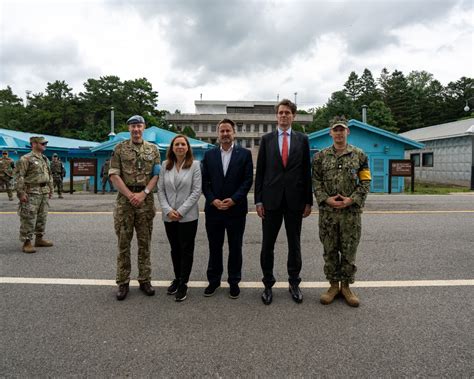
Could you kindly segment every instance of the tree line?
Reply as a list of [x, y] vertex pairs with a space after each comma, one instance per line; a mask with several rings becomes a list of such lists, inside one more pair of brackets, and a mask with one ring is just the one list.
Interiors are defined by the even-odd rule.
[[[348, 119], [352, 118], [361, 120], [362, 106], [367, 105], [367, 123], [396, 133], [400, 133], [423, 127], [450, 122], [467, 117], [472, 117], [473, 113], [464, 111], [466, 101], [474, 96], [474, 79], [463, 77], [444, 86], [429, 73], [425, 71], [413, 71], [405, 76], [402, 72], [397, 70], [390, 72], [384, 68], [379, 77], [375, 80], [370, 70], [365, 69], [360, 76], [356, 72], [351, 72], [342, 89], [333, 93], [324, 106], [310, 109], [308, 113], [313, 114], [313, 122], [306, 131], [310, 132], [323, 129], [328, 127], [330, 119], [338, 115], [345, 115]], [[472, 109], [474, 103], [471, 102], [470, 108]]]
[[[110, 75], [88, 80], [84, 83], [84, 91], [76, 94], [66, 82], [58, 80], [47, 84], [45, 91], [27, 96], [26, 103], [8, 87], [0, 90], [0, 128], [95, 141], [105, 141], [110, 131], [111, 106], [114, 106], [115, 133], [127, 130], [126, 121], [129, 116], [135, 114], [143, 115], [148, 125], [154, 125], [166, 129], [177, 131], [165, 121], [165, 116], [169, 111], [158, 109], [158, 94], [146, 78], [122, 81], [119, 77]], [[324, 106], [297, 112], [313, 114], [313, 122], [304, 130], [308, 133], [328, 127], [330, 119], [337, 115], [344, 115], [348, 118], [361, 119], [361, 105], [367, 105], [367, 123], [394, 132], [403, 132], [418, 128], [457, 120], [467, 116], [473, 116], [471, 111], [468, 115], [463, 109], [467, 99], [474, 97], [474, 82], [472, 78], [463, 77], [444, 86], [429, 73], [424, 71], [412, 71], [406, 77], [400, 70], [390, 72], [383, 68], [379, 78], [375, 79], [369, 69], [365, 69], [361, 75], [351, 72], [342, 89], [333, 93]], [[195, 136], [194, 131], [188, 127], [183, 132], [191, 137]], [[300, 125], [295, 125], [295, 129], [302, 129]], [[474, 108], [472, 101], [469, 107]]]

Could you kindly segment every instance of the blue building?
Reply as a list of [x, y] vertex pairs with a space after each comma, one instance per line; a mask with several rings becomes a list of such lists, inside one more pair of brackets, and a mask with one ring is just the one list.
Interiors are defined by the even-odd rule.
[[[368, 155], [370, 168], [372, 176], [371, 192], [376, 192], [383, 193], [388, 191], [389, 160], [394, 159], [405, 159], [405, 150], [410, 150], [423, 148], [423, 144], [365, 123], [352, 119], [348, 122], [350, 133], [347, 142], [362, 149]], [[329, 133], [329, 128], [309, 134], [310, 150], [314, 153], [334, 144]], [[404, 177], [392, 177], [392, 192], [404, 192]]]
[[0, 129], [0, 150], [5, 150], [9, 152], [9, 157], [16, 161], [22, 156], [31, 151], [29, 140], [31, 136], [44, 136], [48, 141], [48, 146], [45, 154], [51, 160], [54, 153], [56, 153], [64, 164], [66, 171], [66, 178], [69, 178], [70, 167], [69, 160], [76, 158], [91, 158], [91, 154], [90, 149], [100, 144], [96, 142], [54, 136], [37, 133], [30, 133], [4, 129]]
[[[130, 132], [120, 132], [108, 141], [102, 143], [52, 136], [39, 133], [29, 133], [16, 131], [5, 129], [0, 129], [0, 150], [7, 150], [10, 157], [16, 161], [22, 156], [30, 151], [29, 138], [36, 135], [44, 136], [48, 141], [48, 147], [45, 153], [48, 158], [52, 158], [53, 153], [57, 153], [64, 165], [66, 170], [66, 181], [68, 181], [70, 174], [70, 160], [80, 158], [97, 159], [97, 176], [100, 177], [100, 170], [106, 159], [109, 158], [113, 150], [118, 143], [130, 138]], [[143, 137], [147, 141], [156, 144], [158, 147], [162, 161], [166, 159], [166, 152], [170, 144], [176, 133], [153, 126], [146, 128]], [[205, 151], [215, 146], [208, 143], [194, 139], [189, 138], [195, 159], [200, 160], [203, 158]], [[90, 183], [93, 188], [95, 179], [91, 178]]]

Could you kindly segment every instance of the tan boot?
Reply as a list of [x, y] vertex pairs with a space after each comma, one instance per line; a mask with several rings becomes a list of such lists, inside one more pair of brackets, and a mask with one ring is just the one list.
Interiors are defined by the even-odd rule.
[[35, 253], [36, 251], [36, 250], [31, 243], [31, 241], [30, 240], [26, 240], [24, 243], [22, 250], [25, 253]]
[[343, 282], [341, 286], [341, 292], [345, 299], [348, 305], [352, 306], [353, 307], [358, 307], [360, 302], [359, 301], [358, 297], [353, 293], [349, 287], [349, 285], [347, 282]]
[[53, 246], [53, 242], [49, 240], [44, 239], [41, 237], [36, 237], [35, 242], [35, 247], [49, 247]]
[[339, 282], [335, 282], [331, 281], [330, 283], [330, 287], [327, 291], [326, 293], [322, 294], [320, 298], [320, 302], [325, 305], [331, 304], [334, 300], [336, 296], [340, 293], [339, 286]]

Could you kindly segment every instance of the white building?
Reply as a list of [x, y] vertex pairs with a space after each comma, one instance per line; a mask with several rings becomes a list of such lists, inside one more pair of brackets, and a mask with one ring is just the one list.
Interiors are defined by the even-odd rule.
[[406, 158], [411, 158], [415, 164], [415, 180], [428, 182], [459, 185], [469, 187], [474, 190], [474, 118], [470, 118], [464, 120], [412, 130], [401, 134], [400, 135], [422, 143], [426, 146], [420, 150], [408, 150]]
[[[258, 151], [259, 142], [262, 135], [276, 129], [276, 124], [275, 105], [279, 102], [273, 101], [211, 101], [195, 100], [195, 107], [196, 113], [190, 114], [170, 114], [166, 116], [166, 121], [174, 126], [179, 130], [183, 130], [187, 126], [191, 127], [195, 132], [198, 139], [214, 144], [217, 142], [217, 123], [224, 118], [228, 118], [232, 120], [236, 123], [236, 138], [238, 144], [251, 150], [254, 159]], [[312, 122], [312, 115], [308, 115], [296, 114], [295, 122], [304, 127], [308, 125]]]

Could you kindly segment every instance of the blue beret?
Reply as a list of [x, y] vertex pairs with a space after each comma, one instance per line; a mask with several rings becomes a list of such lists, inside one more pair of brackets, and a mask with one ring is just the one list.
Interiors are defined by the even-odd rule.
[[139, 115], [135, 115], [131, 117], [126, 121], [127, 125], [134, 124], [145, 124], [145, 121], [143, 117]]

